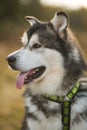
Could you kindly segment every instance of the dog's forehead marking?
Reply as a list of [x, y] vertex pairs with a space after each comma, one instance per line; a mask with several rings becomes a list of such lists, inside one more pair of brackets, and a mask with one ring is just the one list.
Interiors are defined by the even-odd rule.
[[39, 41], [38, 34], [33, 34], [30, 39], [29, 41], [28, 36], [28, 35], [25, 31], [21, 39], [23, 44], [24, 45], [28, 45], [28, 43], [31, 47], [34, 43], [39, 43]]
[[25, 31], [21, 39], [24, 46], [25, 45], [28, 43], [28, 36], [26, 32]]
[[46, 29], [46, 25], [44, 24], [36, 24], [30, 28], [27, 32], [28, 36], [28, 39], [30, 39], [32, 35], [38, 32], [42, 31]]
[[33, 34], [31, 38], [30, 37], [29, 46], [31, 46], [36, 43], [39, 43], [39, 39], [38, 34]]
[[[23, 46], [24, 45], [26, 45], [30, 43], [30, 39], [35, 39], [34, 41], [39, 38], [37, 38], [38, 36], [35, 36], [37, 34], [46, 29], [46, 25], [44, 24], [37, 24], [32, 27], [26, 32], [24, 32], [24, 33], [21, 39], [22, 39]], [[33, 37], [34, 35], [34, 38]], [[36, 38], [35, 38], [35, 37], [36, 37]]]

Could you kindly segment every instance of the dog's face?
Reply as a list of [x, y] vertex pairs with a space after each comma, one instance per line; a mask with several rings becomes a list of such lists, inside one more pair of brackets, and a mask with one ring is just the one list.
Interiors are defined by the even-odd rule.
[[[52, 20], [49, 22], [44, 23], [40, 21], [33, 17], [26, 17], [27, 21], [30, 22], [31, 26], [31, 28], [26, 32], [24, 34], [22, 38], [23, 45], [24, 45], [21, 49], [10, 54], [7, 59], [8, 61], [8, 63], [13, 70], [16, 70], [21, 71], [21, 72], [17, 78], [17, 87], [20, 88], [25, 84], [29, 84], [28, 86], [32, 87], [31, 88], [31, 89], [35, 88], [35, 91], [40, 91], [41, 93], [45, 93], [50, 91], [51, 95], [52, 93], [56, 93], [57, 90], [61, 85], [67, 69], [64, 68], [69, 64], [69, 61], [70, 57], [73, 57], [78, 60], [79, 58], [79, 53], [77, 48], [74, 49], [74, 45], [72, 50], [71, 47], [72, 45], [69, 44], [69, 40], [67, 43], [67, 38], [68, 22], [67, 15], [63, 12], [57, 12]], [[31, 82], [36, 85], [33, 85], [33, 86], [29, 83]], [[35, 87], [38, 86], [40, 87]]]

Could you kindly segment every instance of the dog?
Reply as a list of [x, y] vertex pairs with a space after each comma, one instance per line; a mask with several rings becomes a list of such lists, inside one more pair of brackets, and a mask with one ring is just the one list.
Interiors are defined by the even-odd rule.
[[13, 70], [20, 71], [20, 73], [17, 77], [16, 84], [17, 88], [20, 89], [25, 85], [26, 85], [26, 89], [24, 94], [25, 100], [25, 115], [22, 127], [22, 130], [62, 130], [63, 128], [61, 109], [62, 109], [62, 105], [61, 103], [57, 103], [53, 101], [48, 100], [44, 95], [46, 94], [50, 96], [53, 95], [60, 96], [66, 96], [69, 91], [75, 86], [76, 82], [79, 81], [80, 83], [80, 90], [75, 96], [72, 100], [71, 105], [70, 130], [87, 130], [87, 102], [86, 104], [87, 98], [87, 80], [85, 76], [84, 78], [84, 73], [87, 69], [87, 66], [77, 40], [72, 32], [69, 27], [69, 22], [68, 17], [66, 13], [62, 11], [58, 12], [56, 12], [54, 16], [50, 22], [43, 22], [34, 17], [28, 16], [25, 17], [26, 19], [30, 24], [30, 28], [23, 35], [22, 39], [23, 47], [20, 49], [12, 53], [7, 56], [7, 60], [9, 65]]

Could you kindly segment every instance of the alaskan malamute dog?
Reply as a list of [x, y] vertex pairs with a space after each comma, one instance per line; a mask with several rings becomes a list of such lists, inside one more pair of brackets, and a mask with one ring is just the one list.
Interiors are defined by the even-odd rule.
[[10, 54], [7, 58], [8, 63], [13, 70], [21, 71], [17, 78], [16, 83], [17, 88], [21, 89], [25, 84], [26, 86], [26, 90], [24, 94], [25, 100], [25, 105], [26, 111], [24, 121], [23, 123], [22, 130], [63, 130], [62, 115], [62, 103], [51, 101], [44, 96], [46, 95], [51, 96], [53, 95], [62, 97], [66, 96], [69, 91], [74, 87], [78, 80], [80, 83], [80, 89], [72, 100], [71, 105], [71, 112], [70, 117], [71, 115], [70, 124], [70, 130], [87, 130], [87, 82], [86, 78], [83, 78], [83, 74], [86, 70], [86, 64], [84, 60], [83, 56], [81, 52], [76, 39], [73, 35], [69, 28], [68, 17], [65, 12], [56, 12], [55, 16], [53, 18], [50, 22], [42, 22], [35, 18], [34, 17], [26, 16], [26, 20], [30, 23], [31, 26], [27, 32], [25, 32], [22, 38], [23, 45], [24, 45], [21, 49], [14, 52]]

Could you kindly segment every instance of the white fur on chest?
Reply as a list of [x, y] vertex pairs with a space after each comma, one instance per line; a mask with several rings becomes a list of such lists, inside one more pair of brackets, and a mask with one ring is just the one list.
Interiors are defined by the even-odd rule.
[[59, 120], [56, 118], [51, 118], [49, 119], [45, 119], [40, 122], [38, 122], [31, 120], [28, 119], [27, 122], [28, 120], [28, 124], [30, 128], [30, 130], [58, 130], [59, 127], [59, 130], [61, 130], [61, 124], [60, 120]]
[[[38, 117], [39, 121], [35, 121], [35, 120], [29, 118], [28, 120], [27, 118], [27, 122], [30, 130], [54, 130], [52, 129], [57, 130], [58, 130], [59, 127], [59, 130], [61, 130], [62, 125], [61, 122], [61, 117], [59, 114], [58, 118], [56, 115], [55, 117], [51, 116], [52, 117], [46, 118], [46, 117], [43, 112], [42, 112], [38, 109], [36, 105], [34, 105], [31, 101], [31, 97], [27, 97], [25, 100], [25, 106], [28, 107], [29, 107], [29, 112], [34, 113], [35, 116]], [[53, 102], [50, 102], [49, 104], [49, 108], [52, 109], [58, 106], [58, 104]]]

